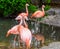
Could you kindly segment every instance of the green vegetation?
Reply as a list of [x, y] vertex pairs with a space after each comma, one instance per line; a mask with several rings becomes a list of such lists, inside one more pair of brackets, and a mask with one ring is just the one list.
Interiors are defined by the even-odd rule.
[[26, 0], [1, 0], [0, 3], [1, 3], [0, 6], [0, 11], [4, 10], [3, 11], [3, 15], [5, 16], [11, 13], [13, 13], [23, 9], [25, 4], [26, 4]]
[[[9, 15], [13, 13], [17, 13], [17, 12], [25, 10], [25, 4], [27, 3], [31, 6], [28, 7], [29, 11], [29, 12], [33, 12], [37, 10], [38, 8], [35, 6], [31, 4], [31, 0], [0, 0], [0, 4], [1, 2], [0, 7], [0, 15], [4, 15], [2, 16], [7, 17], [7, 15]], [[51, 7], [48, 5], [47, 5], [46, 6], [45, 10], [47, 10]], [[52, 0], [47, 0], [44, 2], [50, 3], [51, 1]]]
[[47, 5], [52, 1], [50, 0], [45, 0], [45, 4], [46, 2], [47, 4], [45, 8], [45, 11], [50, 9], [51, 8], [50, 5]]
[[29, 12], [35, 12], [37, 9], [37, 7], [31, 4], [29, 7]]
[[45, 0], [46, 3], [50, 3], [52, 1], [50, 0]]
[[[27, 2], [28, 4], [32, 4], [30, 3], [30, 0], [0, 0], [0, 2], [1, 4], [0, 4], [0, 14], [1, 14], [6, 17], [9, 14], [15, 13], [21, 11], [25, 9], [25, 5]], [[31, 5], [31, 6], [30, 8], [29, 11], [32, 11], [32, 8], [34, 8], [35, 9], [36, 7], [34, 5]], [[30, 10], [31, 9], [31, 10]], [[33, 10], [34, 11], [34, 10]]]
[[45, 11], [50, 9], [51, 8], [48, 4], [47, 6], [46, 4]]

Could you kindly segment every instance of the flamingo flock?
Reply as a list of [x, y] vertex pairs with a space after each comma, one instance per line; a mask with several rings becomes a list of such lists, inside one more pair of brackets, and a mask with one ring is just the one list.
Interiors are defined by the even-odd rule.
[[[28, 8], [29, 4], [26, 4], [26, 12], [24, 13], [20, 13], [15, 19], [15, 20], [19, 20], [20, 22], [20, 23], [14, 26], [10, 29], [7, 31], [6, 37], [8, 37], [10, 34], [19, 35], [19, 36], [21, 39], [21, 41], [25, 43], [26, 47], [26, 49], [29, 49], [31, 44], [32, 37], [32, 33], [28, 27], [28, 26], [25, 20], [28, 20], [28, 15], [29, 15], [27, 6]], [[46, 6], [42, 5], [42, 11], [39, 10], [32, 14], [33, 15], [29, 18], [40, 18], [44, 16], [45, 15], [44, 8]], [[15, 39], [15, 38], [14, 37], [14, 39]]]

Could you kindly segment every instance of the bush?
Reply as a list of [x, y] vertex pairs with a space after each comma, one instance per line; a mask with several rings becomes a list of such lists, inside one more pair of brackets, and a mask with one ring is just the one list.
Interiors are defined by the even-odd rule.
[[[17, 13], [17, 12], [25, 10], [25, 5], [27, 2], [30, 6], [28, 8], [30, 13], [31, 12], [35, 12], [37, 9], [37, 7], [31, 4], [31, 0], [0, 0], [0, 15], [4, 15], [2, 16], [7, 17], [7, 15], [9, 15], [13, 13]], [[51, 9], [50, 8], [50, 6], [48, 5], [46, 5], [45, 10]], [[46, 0], [47, 3], [50, 3], [51, 0]]]
[[29, 9], [29, 12], [35, 12], [37, 9], [37, 7], [31, 4], [28, 9]]
[[46, 4], [45, 11], [50, 9], [50, 7], [51, 6], [47, 5]]
[[49, 10], [50, 9], [50, 5], [47, 5], [52, 1], [50, 0], [45, 0], [45, 3], [48, 3], [45, 8], [45, 10]]
[[[5, 17], [7, 17], [7, 15], [8, 15], [15, 12], [15, 13], [19, 11], [21, 11], [25, 9], [25, 5], [28, 2], [29, 4], [32, 4], [30, 3], [30, 0], [0, 0], [0, 2], [1, 4], [0, 4], [0, 14], [4, 15]], [[29, 11], [34, 11], [34, 10], [32, 10], [33, 9], [33, 6], [35, 8], [35, 6], [32, 5], [31, 7], [29, 7], [30, 8]], [[31, 10], [30, 9], [31, 9]], [[2, 11], [2, 12], [1, 12]]]
[[52, 1], [50, 0], [45, 0], [46, 3], [50, 3]]
[[22, 1], [24, 0], [11, 0], [13, 1], [9, 0], [1, 0], [0, 3], [1, 3], [0, 6], [0, 10], [3, 9], [3, 15], [5, 16], [11, 13], [15, 13], [13, 12], [21, 10], [23, 9], [25, 4], [26, 4], [26, 0]]

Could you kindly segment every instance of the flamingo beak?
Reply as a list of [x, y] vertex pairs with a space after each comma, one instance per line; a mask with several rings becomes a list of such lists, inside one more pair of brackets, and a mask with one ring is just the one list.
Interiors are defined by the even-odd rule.
[[18, 20], [17, 16], [15, 19], [16, 20]]
[[14, 19], [17, 20], [19, 19], [19, 16], [18, 16]]
[[25, 19], [28, 20], [28, 18]]

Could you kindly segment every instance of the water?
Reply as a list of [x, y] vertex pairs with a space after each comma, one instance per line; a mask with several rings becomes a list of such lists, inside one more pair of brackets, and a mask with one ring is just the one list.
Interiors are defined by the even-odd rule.
[[[56, 36], [56, 37], [54, 37], [55, 39], [56, 37], [60, 37], [59, 35], [60, 35], [59, 33], [59, 28], [56, 27], [54, 28], [53, 26], [53, 30], [51, 26], [48, 26], [48, 25], [42, 25], [35, 22], [31, 22], [31, 26], [30, 26], [31, 28], [30, 29], [32, 31], [32, 33], [37, 33], [40, 32], [40, 31], [43, 30], [43, 33], [45, 36], [47, 36], [46, 38], [48, 39], [49, 36], [52, 36], [53, 37], [53, 36]], [[13, 37], [13, 35], [11, 35], [8, 38], [6, 38], [6, 34], [9, 28], [11, 28], [12, 26], [16, 25], [16, 23], [15, 20], [2, 20], [2, 19], [0, 19], [0, 41], [8, 41], [11, 40], [11, 37]], [[36, 48], [37, 47], [37, 41], [35, 39], [32, 40], [32, 46]], [[18, 47], [18, 41], [15, 41], [16, 42], [16, 47]], [[12, 46], [14, 47], [15, 46], [15, 44], [12, 42]], [[4, 49], [8, 49], [8, 46], [5, 46]], [[38, 45], [40, 45], [38, 41]], [[0, 47], [1, 49], [3, 49], [2, 47]], [[43, 28], [40, 28], [40, 26]], [[40, 29], [42, 29], [40, 30]], [[4, 29], [5, 28], [5, 29]], [[46, 28], [47, 28], [47, 29]], [[58, 34], [57, 34], [58, 33]], [[47, 36], [48, 35], [48, 36]], [[58, 36], [57, 35], [58, 35]], [[47, 43], [47, 42], [46, 42]], [[6, 48], [7, 47], [7, 48]]]

